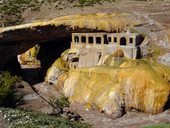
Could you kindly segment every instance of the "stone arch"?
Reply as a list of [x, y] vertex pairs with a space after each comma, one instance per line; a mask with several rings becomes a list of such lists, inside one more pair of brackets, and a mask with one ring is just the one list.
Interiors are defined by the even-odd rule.
[[126, 45], [127, 43], [127, 41], [125, 37], [121, 37], [120, 40], [120, 45]]

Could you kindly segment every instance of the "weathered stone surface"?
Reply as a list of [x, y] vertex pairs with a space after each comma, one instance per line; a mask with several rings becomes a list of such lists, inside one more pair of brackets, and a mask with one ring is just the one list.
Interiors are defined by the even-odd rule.
[[21, 65], [27, 65], [40, 66], [41, 65], [39, 60], [37, 60], [37, 57], [40, 47], [41, 46], [37, 45], [35, 46], [24, 53], [19, 55], [18, 56], [18, 60]]
[[45, 81], [51, 84], [57, 85], [58, 81], [58, 77], [64, 73], [64, 72], [68, 71], [68, 67], [67, 63], [63, 60], [63, 57], [59, 58], [58, 58], [48, 70], [45, 78]]
[[167, 67], [158, 64], [154, 62], [150, 62], [145, 60], [135, 60], [137, 61], [129, 60], [125, 60], [118, 65], [110, 67], [111, 66], [102, 66], [89, 68], [73, 69], [69, 70], [68, 74], [65, 74], [65, 79], [63, 79], [63, 75], [58, 79], [62, 79], [64, 84], [57, 87], [64, 92], [65, 96], [69, 97], [69, 101], [72, 103], [76, 102], [83, 103], [87, 104], [91, 106], [97, 106], [100, 110], [105, 112], [108, 115], [113, 118], [120, 117], [122, 113], [124, 107], [127, 112], [130, 109], [135, 109], [144, 112], [154, 114], [162, 112], [165, 105], [167, 103], [170, 90], [169, 82], [170, 78], [170, 69]]
[[165, 55], [159, 57], [158, 60], [160, 63], [170, 66], [170, 53], [166, 53]]

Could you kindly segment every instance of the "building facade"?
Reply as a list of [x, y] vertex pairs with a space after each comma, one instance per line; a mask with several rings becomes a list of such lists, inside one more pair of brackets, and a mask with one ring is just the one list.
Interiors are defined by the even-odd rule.
[[120, 49], [123, 51], [124, 57], [130, 58], [134, 59], [141, 58], [140, 44], [141, 46], [145, 38], [140, 34], [138, 33], [130, 33], [128, 30], [127, 32], [121, 33], [72, 33], [72, 40], [70, 49], [68, 53], [68, 61], [70, 68], [76, 68], [85, 67], [89, 67], [98, 65], [100, 60], [105, 56], [113, 54], [116, 50]]

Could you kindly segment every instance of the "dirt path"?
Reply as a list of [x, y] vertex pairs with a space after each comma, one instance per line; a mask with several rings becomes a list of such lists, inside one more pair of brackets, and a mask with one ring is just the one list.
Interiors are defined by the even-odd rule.
[[20, 108], [28, 110], [38, 111], [44, 113], [51, 113], [53, 110], [49, 104], [48, 102], [35, 92], [29, 84], [25, 82], [22, 82], [24, 83], [20, 83], [25, 87], [17, 90], [21, 91], [19, 92], [24, 95], [23, 98], [24, 102], [25, 103], [17, 107]]

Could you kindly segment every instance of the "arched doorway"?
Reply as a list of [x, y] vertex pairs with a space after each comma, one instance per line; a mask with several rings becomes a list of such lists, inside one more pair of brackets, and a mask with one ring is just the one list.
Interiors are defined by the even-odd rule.
[[125, 37], [121, 37], [120, 40], [120, 45], [126, 45], [126, 38]]

